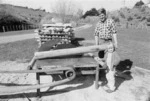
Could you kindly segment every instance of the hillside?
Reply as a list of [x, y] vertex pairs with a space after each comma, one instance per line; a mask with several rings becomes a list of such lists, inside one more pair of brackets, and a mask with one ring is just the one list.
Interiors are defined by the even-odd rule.
[[140, 24], [149, 25], [150, 23], [150, 8], [146, 6], [141, 6], [143, 7], [134, 7], [130, 9], [131, 8], [122, 8], [119, 10], [111, 12], [111, 16], [115, 18], [116, 20], [117, 21], [121, 23], [127, 23], [127, 22], [132, 25], [136, 25]]
[[5, 4], [0, 4], [0, 25], [5, 25], [12, 24], [10, 25], [16, 24], [14, 25], [25, 24], [31, 24], [35, 25], [40, 24], [38, 23], [42, 20], [40, 19], [47, 14], [49, 13], [45, 12], [45, 10], [35, 9], [24, 7], [16, 6]]
[[[22, 25], [39, 25], [45, 23], [51, 23], [52, 18], [55, 17], [56, 22], [60, 20], [60, 23], [62, 19], [65, 23], [68, 23], [72, 21], [77, 19], [77, 17], [76, 16], [68, 15], [64, 16], [66, 17], [60, 18], [61, 17], [57, 14], [45, 12], [45, 10], [43, 9], [36, 9], [25, 7], [9, 5], [10, 4], [0, 4], [0, 32], [3, 32], [3, 26], [7, 26], [6, 27], [5, 29], [9, 29], [8, 28], [12, 29], [12, 28], [16, 30], [16, 29], [19, 30], [17, 29], [21, 30], [25, 28], [21, 28], [20, 29], [20, 25], [22, 27]], [[17, 28], [15, 28], [13, 27], [17, 26]], [[23, 26], [26, 27], [30, 27], [28, 26]], [[10, 30], [5, 30], [8, 31], [12, 31]]]
[[[10, 27], [12, 24], [13, 26], [20, 25], [38, 25], [41, 23], [49, 23], [54, 16], [55, 16], [57, 20], [61, 18], [58, 17], [58, 15], [46, 12], [44, 11], [46, 10], [38, 9], [34, 9], [26, 7], [16, 6], [5, 4], [0, 4], [0, 32], [3, 31], [2, 26], [6, 26]], [[137, 5], [139, 6], [134, 6], [133, 8], [129, 8], [125, 7], [126, 8], [121, 8], [120, 10], [109, 12], [109, 15], [117, 22], [121, 24], [125, 24], [132, 25], [136, 27], [138, 27], [138, 25], [142, 25], [143, 26], [148, 25], [149, 27], [150, 23], [150, 8], [146, 6], [142, 5]], [[87, 23], [96, 22], [98, 21], [98, 17], [96, 16], [87, 16], [86, 18], [82, 19], [70, 17], [67, 16], [64, 21], [68, 23], [71, 20], [75, 20], [76, 23]], [[17, 29], [21, 30], [23, 29], [19, 28]], [[142, 4], [141, 2], [140, 4]], [[12, 29], [11, 27], [10, 29]]]

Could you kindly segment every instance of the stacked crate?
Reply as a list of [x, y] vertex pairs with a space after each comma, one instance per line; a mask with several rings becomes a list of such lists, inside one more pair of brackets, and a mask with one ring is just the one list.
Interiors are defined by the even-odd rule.
[[74, 37], [73, 29], [71, 25], [72, 24], [45, 24], [43, 25], [41, 30], [36, 31], [37, 35], [37, 38], [36, 36], [38, 43], [39, 41], [39, 46], [40, 46], [46, 42], [50, 40], [60, 39], [63, 41], [61, 42], [62, 44], [67, 43], [67, 44], [71, 42], [71, 41]]

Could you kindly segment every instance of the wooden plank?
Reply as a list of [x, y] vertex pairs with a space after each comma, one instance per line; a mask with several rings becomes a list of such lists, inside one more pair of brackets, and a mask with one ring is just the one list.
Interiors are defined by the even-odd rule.
[[38, 70], [39, 69], [33, 70], [21, 70], [9, 71], [5, 71], [1, 70], [0, 73], [8, 73], [6, 74], [13, 73], [41, 73], [45, 72], [46, 73], [47, 72], [53, 74], [58, 71], [61, 71], [69, 69], [67, 70], [69, 70], [73, 67], [65, 67], [61, 68], [58, 68], [54, 69], [56, 68], [52, 69], [48, 69]]
[[86, 53], [99, 51], [100, 50], [104, 50], [108, 48], [109, 46], [109, 44], [104, 44], [102, 45], [96, 45], [92, 46], [80, 47], [74, 48], [64, 49], [54, 50], [42, 52], [35, 52], [34, 56], [36, 60], [37, 59], [40, 59], [49, 58], [63, 56], [74, 55]]

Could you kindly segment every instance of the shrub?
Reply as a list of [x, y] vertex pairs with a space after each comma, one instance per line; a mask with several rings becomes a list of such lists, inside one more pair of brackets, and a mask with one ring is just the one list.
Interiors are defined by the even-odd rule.
[[120, 11], [120, 16], [125, 19], [125, 15], [121, 12]]
[[112, 19], [116, 22], [120, 22], [120, 21], [119, 17], [113, 16], [112, 15]]
[[146, 22], [150, 22], [150, 17], [149, 17], [145, 19], [148, 21]]
[[141, 19], [141, 16], [137, 16], [137, 19]]
[[145, 16], [141, 18], [141, 21], [146, 20], [146, 17]]
[[141, 0], [135, 4], [134, 7], [137, 8], [142, 7], [144, 4], [145, 3]]
[[130, 15], [127, 19], [128, 21], [132, 21], [133, 19]]
[[98, 16], [99, 13], [98, 12], [95, 8], [92, 8], [92, 9], [86, 12], [85, 13], [82, 17], [82, 18], [86, 18], [88, 16]]

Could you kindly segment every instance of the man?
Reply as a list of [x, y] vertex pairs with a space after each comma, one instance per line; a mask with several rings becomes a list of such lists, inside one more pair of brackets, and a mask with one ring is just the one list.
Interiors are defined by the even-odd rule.
[[116, 89], [115, 84], [115, 70], [113, 64], [113, 51], [118, 47], [117, 42], [117, 32], [116, 30], [114, 21], [111, 19], [107, 18], [106, 12], [107, 11], [103, 8], [98, 11], [99, 13], [99, 20], [100, 20], [97, 24], [95, 30], [95, 35], [94, 33], [95, 38], [95, 42], [97, 46], [98, 45], [105, 43], [113, 43], [114, 47], [114, 49], [109, 51], [109, 49], [106, 53], [106, 51], [99, 51], [98, 55], [100, 59], [104, 58], [107, 53], [106, 63], [108, 67], [108, 71], [106, 75], [107, 83], [107, 84], [108, 85], [104, 86], [105, 90], [109, 92], [113, 92]]

